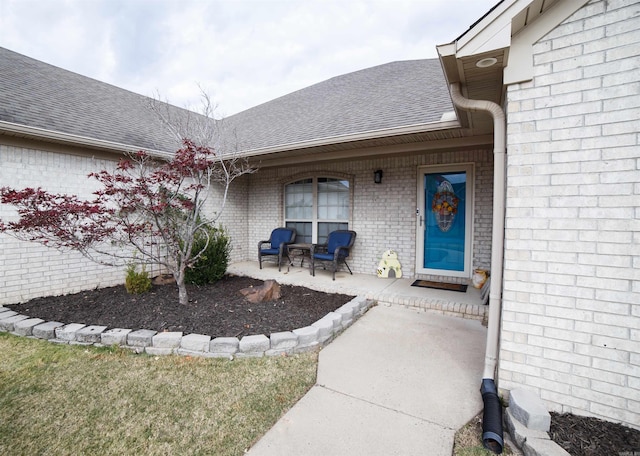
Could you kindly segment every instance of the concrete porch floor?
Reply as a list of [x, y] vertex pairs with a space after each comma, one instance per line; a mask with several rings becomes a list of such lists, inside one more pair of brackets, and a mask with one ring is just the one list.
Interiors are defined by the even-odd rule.
[[381, 303], [387, 303], [433, 311], [443, 314], [478, 320], [484, 319], [489, 307], [482, 304], [480, 291], [469, 284], [466, 292], [460, 292], [417, 287], [411, 286], [415, 279], [402, 278], [398, 279], [379, 278], [374, 274], [356, 274], [350, 275], [347, 270], [341, 270], [336, 273], [336, 280], [332, 281], [332, 272], [317, 268], [315, 277], [311, 275], [307, 267], [283, 265], [280, 272], [274, 262], [263, 262], [263, 269], [259, 268], [258, 262], [247, 261], [234, 263], [228, 266], [227, 272], [231, 274], [251, 277], [262, 280], [275, 279], [279, 284], [301, 286], [320, 291], [332, 293], [342, 293], [352, 295], [363, 296]]

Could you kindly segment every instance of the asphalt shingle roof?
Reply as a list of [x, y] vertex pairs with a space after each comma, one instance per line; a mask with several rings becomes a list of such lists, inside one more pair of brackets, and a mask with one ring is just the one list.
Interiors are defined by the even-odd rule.
[[174, 152], [176, 141], [165, 129], [157, 116], [150, 108], [150, 98], [53, 66], [0, 47], [0, 120], [23, 125], [144, 148]]
[[[394, 62], [335, 77], [260, 105], [224, 119], [224, 131], [232, 134], [234, 146], [243, 151], [293, 144], [438, 121], [445, 112], [453, 110], [440, 64], [437, 59]], [[13, 123], [149, 149], [175, 151], [176, 142], [149, 107], [150, 98], [53, 66], [0, 47], [0, 120]], [[187, 113], [182, 108], [170, 107], [176, 113]]]
[[439, 121], [445, 112], [454, 111], [441, 67], [438, 59], [393, 62], [335, 77], [249, 109], [226, 119], [227, 126], [237, 130], [241, 151], [302, 142], [407, 126]]

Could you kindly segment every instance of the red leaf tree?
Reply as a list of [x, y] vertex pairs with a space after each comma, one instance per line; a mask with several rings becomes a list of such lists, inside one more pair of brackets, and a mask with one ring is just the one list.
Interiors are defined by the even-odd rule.
[[[185, 270], [196, 262], [206, 248], [199, 251], [193, 251], [194, 241], [197, 235], [207, 236], [206, 226], [214, 224], [224, 208], [230, 184], [235, 178], [253, 171], [244, 159], [224, 159], [208, 147], [200, 146], [189, 140], [184, 140], [182, 148], [168, 161], [160, 160], [143, 151], [120, 161], [113, 172], [104, 170], [89, 174], [89, 178], [96, 179], [102, 188], [94, 192], [95, 198], [90, 201], [81, 201], [77, 196], [49, 193], [40, 188], [17, 190], [6, 187], [0, 189], [1, 203], [15, 205], [19, 216], [17, 221], [0, 222], [0, 230], [23, 240], [35, 241], [54, 248], [75, 250], [91, 260], [103, 264], [117, 266], [131, 263], [160, 265], [173, 275], [178, 287], [180, 304], [188, 304], [188, 296], [185, 284]], [[207, 213], [203, 208], [215, 183], [222, 191], [219, 212]]]

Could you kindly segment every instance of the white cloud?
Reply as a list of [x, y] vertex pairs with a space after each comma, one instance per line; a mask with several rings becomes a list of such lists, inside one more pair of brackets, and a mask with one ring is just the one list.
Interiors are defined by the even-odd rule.
[[223, 0], [210, 1], [188, 0], [0, 0], [0, 46], [84, 75], [146, 95], [159, 94], [174, 104], [194, 107], [200, 104], [199, 83], [219, 103], [219, 114], [229, 115], [334, 76], [393, 61], [436, 57], [435, 45], [452, 41], [491, 8], [497, 0]]

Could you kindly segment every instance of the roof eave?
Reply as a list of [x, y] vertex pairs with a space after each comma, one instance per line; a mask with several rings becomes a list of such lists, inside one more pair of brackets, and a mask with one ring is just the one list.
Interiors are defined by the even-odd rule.
[[58, 143], [118, 153], [125, 155], [136, 152], [140, 150], [144, 150], [153, 155], [162, 158], [170, 158], [174, 154], [164, 151], [144, 148], [139, 146], [125, 144], [67, 133], [3, 121], [0, 121], [0, 134]]
[[511, 20], [515, 11], [524, 8], [523, 3], [529, 3], [529, 0], [503, 0], [497, 4], [458, 38], [452, 42], [435, 46], [448, 84], [464, 82], [465, 78], [464, 72], [459, 62], [461, 58], [477, 55], [481, 55], [509, 48], [511, 41]]
[[466, 78], [460, 63], [464, 59], [493, 57], [502, 54], [504, 62], [503, 81], [505, 85], [531, 80], [533, 76], [532, 46], [540, 39], [568, 17], [586, 4], [590, 0], [552, 0], [544, 2], [538, 2], [531, 0], [502, 0], [458, 38], [450, 43], [436, 46], [441, 63], [448, 83], [464, 82]]
[[443, 130], [456, 128], [460, 128], [460, 122], [456, 119], [454, 120], [446, 117], [454, 113], [445, 113], [442, 120], [435, 122], [383, 129], [344, 135], [320, 138], [308, 141], [303, 141], [295, 143], [282, 144], [260, 148], [246, 150], [241, 152], [241, 155], [248, 158], [312, 148], [374, 139]]

